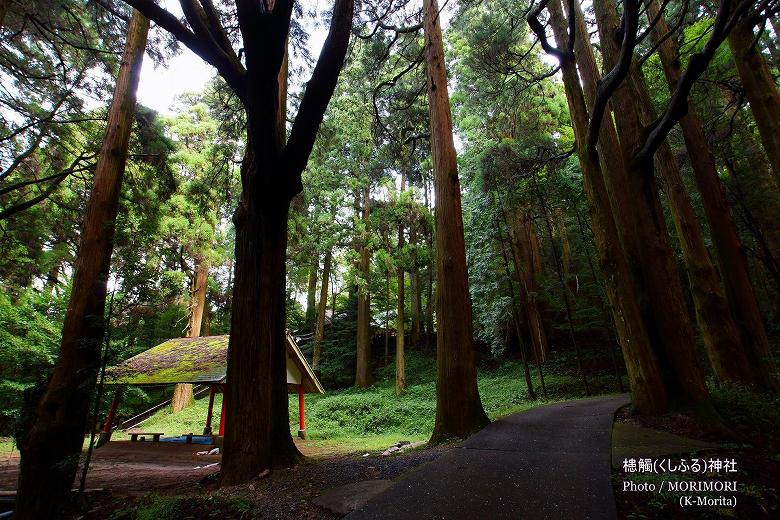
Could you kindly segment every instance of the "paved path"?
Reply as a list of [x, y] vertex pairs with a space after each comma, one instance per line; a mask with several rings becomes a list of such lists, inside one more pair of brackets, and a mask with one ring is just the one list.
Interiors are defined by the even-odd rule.
[[614, 411], [630, 401], [626, 395], [573, 401], [546, 406], [515, 414], [494, 422], [457, 448], [411, 472], [389, 488], [346, 517], [350, 520], [366, 520], [467, 519], [471, 520], [524, 519], [616, 519], [616, 513], [610, 477], [610, 440]]

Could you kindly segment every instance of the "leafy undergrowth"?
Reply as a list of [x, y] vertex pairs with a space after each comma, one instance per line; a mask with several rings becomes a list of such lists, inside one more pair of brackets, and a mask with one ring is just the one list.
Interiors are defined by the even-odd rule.
[[108, 518], [112, 520], [153, 520], [176, 519], [223, 519], [227, 518], [236, 519], [251, 518], [251, 505], [244, 500], [238, 498], [215, 495], [204, 497], [184, 497], [153, 495], [132, 506], [118, 511]]

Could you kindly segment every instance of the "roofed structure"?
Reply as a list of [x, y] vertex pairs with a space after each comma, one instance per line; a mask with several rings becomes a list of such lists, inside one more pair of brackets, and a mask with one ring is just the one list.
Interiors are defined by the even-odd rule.
[[[227, 367], [227, 355], [229, 335], [189, 338], [174, 338], [141, 353], [107, 370], [107, 381], [112, 384], [120, 384], [150, 386], [182, 383], [205, 384], [221, 384], [225, 382]], [[287, 333], [287, 382], [292, 392], [299, 386], [303, 386], [305, 393], [325, 393], [323, 388], [292, 336]]]

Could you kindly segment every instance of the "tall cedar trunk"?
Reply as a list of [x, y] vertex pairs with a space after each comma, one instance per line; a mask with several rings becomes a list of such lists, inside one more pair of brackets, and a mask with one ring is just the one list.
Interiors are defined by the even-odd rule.
[[89, 408], [101, 359], [101, 347], [104, 335], [104, 309], [120, 191], [125, 167], [136, 102], [136, 94], [150, 22], [137, 11], [133, 11], [104, 137], [99, 156], [82, 229], [72, 292], [63, 327], [61, 347], [54, 370], [39, 401], [27, 402], [19, 442], [21, 458], [15, 518], [27, 520], [59, 517], [58, 510], [65, 505], [78, 465]]
[[[620, 138], [626, 173], [626, 191], [613, 190], [613, 196], [624, 197], [620, 214], [624, 222], [621, 237], [630, 262], [638, 275], [637, 280], [642, 300], [646, 300], [644, 311], [646, 326], [656, 347], [659, 361], [664, 370], [670, 398], [686, 405], [691, 405], [705, 418], [718, 419], [711, 405], [702, 370], [698, 362], [693, 332], [681, 284], [679, 271], [670, 245], [658, 190], [656, 185], [652, 160], [640, 164], [632, 159], [642, 144], [642, 128], [635, 104], [637, 99], [627, 79], [617, 89], [611, 101]], [[605, 68], [612, 68], [617, 61], [620, 46], [617, 40], [619, 22], [615, 7], [609, 0], [593, 0]], [[575, 2], [574, 9], [579, 10], [579, 5]]]
[[328, 249], [325, 255], [323, 267], [319, 301], [317, 311], [317, 317], [313, 356], [313, 368], [317, 370], [321, 361], [322, 351], [322, 343], [324, 336], [324, 330], [328, 297], [328, 289], [330, 273], [332, 265], [332, 249]]
[[307, 294], [307, 302], [305, 314], [305, 327], [307, 331], [313, 331], [316, 325], [316, 298], [317, 280], [319, 264], [319, 257], [315, 253], [312, 263], [309, 268]]
[[[398, 395], [404, 392], [406, 386], [405, 369], [405, 280], [404, 268], [401, 261], [402, 253], [405, 243], [405, 227], [402, 219], [398, 227], [398, 237], [397, 248], [399, 259], [396, 276], [398, 286], [397, 297], [396, 342], [396, 367], [395, 390]], [[402, 172], [400, 181], [399, 198], [405, 189], [405, 174]]]
[[540, 297], [541, 289], [538, 283], [537, 275], [541, 262], [537, 245], [538, 241], [532, 217], [519, 211], [509, 217], [508, 225], [510, 240], [520, 286], [520, 299], [533, 347], [534, 356], [540, 362], [545, 360], [548, 349], [548, 340], [540, 310]]
[[250, 480], [266, 469], [292, 465], [302, 457], [290, 436], [286, 370], [286, 327], [285, 304], [287, 224], [293, 194], [286, 190], [281, 154], [286, 135], [287, 35], [284, 35], [282, 60], [275, 76], [255, 72], [252, 79], [257, 90], [254, 97], [244, 103], [247, 120], [247, 145], [241, 168], [242, 194], [233, 218], [236, 231], [234, 279], [231, 306], [231, 325], [223, 409], [226, 415], [221, 480], [223, 486], [235, 485]]
[[482, 406], [477, 387], [476, 366], [473, 339], [472, 309], [468, 286], [468, 277], [461, 207], [461, 197], [453, 135], [438, 5], [437, 0], [424, 0], [425, 53], [428, 91], [434, 180], [438, 295], [437, 314], [437, 407], [435, 425], [430, 442], [440, 442], [451, 437], [465, 437], [485, 426], [489, 421]]
[[[192, 283], [190, 295], [190, 312], [187, 331], [187, 337], [200, 337], [206, 304], [206, 296], [208, 280], [208, 264], [201, 258], [196, 258], [196, 263], [195, 276]], [[180, 383], [175, 386], [171, 402], [172, 413], [176, 413], [191, 405], [194, 401], [192, 384], [184, 383]]]
[[370, 195], [368, 186], [364, 186], [363, 191], [363, 212], [362, 217], [364, 224], [364, 232], [366, 236], [360, 250], [359, 270], [363, 279], [358, 289], [357, 328], [357, 359], [356, 364], [355, 387], [360, 388], [366, 388], [373, 383], [373, 377], [371, 369], [371, 346], [372, 336], [370, 324], [371, 317], [369, 287], [370, 265], [370, 250], [366, 241], [369, 233]]
[[[587, 144], [588, 113], [582, 88], [574, 63], [571, 59], [564, 59], [561, 64], [565, 90], [574, 128], [578, 157], [583, 174], [585, 192], [587, 196], [600, 269], [603, 275], [606, 291], [613, 317], [616, 331], [622, 351], [633, 396], [633, 404], [640, 413], [651, 415], [663, 413], [667, 408], [667, 393], [639, 305], [639, 298], [631, 271], [621, 245], [598, 155], [591, 152]], [[548, 5], [550, 20], [558, 48], [567, 48], [567, 23], [564, 17], [560, 0], [551, 0]], [[583, 72], [583, 86], [589, 87]], [[594, 91], [588, 94], [592, 102]], [[602, 126], [610, 129], [609, 123]]]
[[[748, 269], [745, 252], [732, 217], [725, 189], [718, 175], [714, 160], [701, 122], [694, 104], [689, 100], [687, 113], [680, 121], [686, 148], [709, 227], [717, 261], [727, 297], [741, 334], [743, 346], [746, 350], [754, 382], [759, 388], [766, 389], [774, 386], [772, 374], [774, 364], [771, 359], [767, 337]], [[669, 88], [673, 91], [682, 73], [678, 57], [678, 50], [673, 38], [668, 38], [659, 46], [659, 54]], [[650, 19], [657, 21], [652, 34], [655, 41], [659, 41], [670, 31], [656, 0], [651, 0], [648, 4], [647, 14]]]
[[422, 330], [422, 315], [421, 310], [422, 306], [421, 297], [421, 289], [419, 268], [417, 264], [417, 238], [418, 214], [415, 212], [415, 218], [410, 226], [411, 259], [410, 285], [412, 293], [411, 296], [411, 346], [418, 346], [420, 342], [420, 338]]
[[780, 187], [780, 94], [765, 59], [754, 43], [753, 18], [748, 16], [734, 26], [728, 37], [728, 41], [741, 82], [758, 130], [765, 151], [771, 165], [775, 180]]
[[[656, 154], [656, 165], [666, 192], [686, 268], [697, 320], [710, 361], [716, 376], [722, 381], [752, 386], [753, 379], [740, 334], [721, 286], [721, 280], [706, 247], [703, 235], [676, 160], [666, 139]], [[634, 66], [630, 76], [642, 124], [649, 125], [658, 117], [652, 106], [651, 98], [640, 70]]]
[[[242, 166], [242, 178], [246, 184], [234, 220], [236, 231], [235, 273], [225, 399], [226, 422], [224, 444], [225, 455], [222, 468], [222, 485], [232, 485], [249, 480], [265, 469], [293, 464], [300, 456], [290, 436], [286, 373], [286, 343], [284, 298], [285, 294], [287, 223], [290, 199], [273, 195], [273, 190], [257, 190], [252, 184], [260, 175], [261, 168], [273, 168], [276, 157], [259, 157], [256, 153], [268, 151], [254, 145], [256, 137], [250, 137], [251, 142], [247, 149]], [[250, 380], [252, 384], [239, 384]]]

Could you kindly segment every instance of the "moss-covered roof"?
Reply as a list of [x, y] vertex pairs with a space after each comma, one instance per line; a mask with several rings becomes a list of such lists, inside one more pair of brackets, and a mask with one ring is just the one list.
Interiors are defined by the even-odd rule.
[[[114, 384], [143, 385], [166, 385], [180, 383], [211, 384], [224, 382], [226, 374], [229, 335], [191, 338], [175, 338], [147, 350], [107, 370], [107, 382]], [[293, 338], [288, 333], [287, 338], [288, 370], [290, 363], [294, 364], [302, 376], [305, 391], [309, 393], [325, 393]]]

